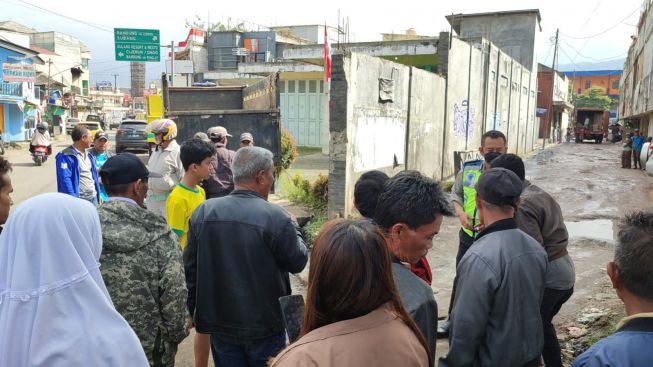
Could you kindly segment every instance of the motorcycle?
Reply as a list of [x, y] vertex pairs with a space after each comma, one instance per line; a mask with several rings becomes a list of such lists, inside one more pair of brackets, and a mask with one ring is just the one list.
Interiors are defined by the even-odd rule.
[[36, 166], [40, 166], [47, 160], [48, 154], [48, 147], [44, 146], [34, 146], [34, 150], [32, 154], [32, 158]]

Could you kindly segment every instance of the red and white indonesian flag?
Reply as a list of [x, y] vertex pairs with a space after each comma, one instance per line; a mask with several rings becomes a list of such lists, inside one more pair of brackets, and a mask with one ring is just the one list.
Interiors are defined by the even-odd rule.
[[325, 22], [324, 33], [324, 66], [325, 76], [326, 90], [328, 91], [330, 86], [331, 74], [331, 49], [328, 38], [328, 33], [326, 24]]

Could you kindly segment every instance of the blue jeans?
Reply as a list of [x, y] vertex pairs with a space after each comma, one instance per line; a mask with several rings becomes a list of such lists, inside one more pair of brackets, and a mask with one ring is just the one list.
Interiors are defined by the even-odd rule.
[[215, 365], [221, 367], [267, 367], [269, 358], [276, 356], [286, 345], [285, 331], [281, 333], [270, 337], [259, 339], [245, 339], [226, 337], [215, 334], [211, 334], [211, 350]]
[[94, 205], [96, 208], [99, 204], [96, 196], [95, 196], [91, 199], [86, 199], [82, 198], [82, 199], [87, 201]]

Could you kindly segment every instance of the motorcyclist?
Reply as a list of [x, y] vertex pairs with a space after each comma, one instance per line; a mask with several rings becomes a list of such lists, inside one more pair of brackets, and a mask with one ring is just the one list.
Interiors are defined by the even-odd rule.
[[52, 154], [51, 139], [48, 129], [48, 124], [44, 122], [38, 124], [36, 130], [35, 130], [30, 143], [30, 153], [34, 153], [34, 148], [37, 146], [43, 146], [47, 147], [47, 154], [50, 155]]

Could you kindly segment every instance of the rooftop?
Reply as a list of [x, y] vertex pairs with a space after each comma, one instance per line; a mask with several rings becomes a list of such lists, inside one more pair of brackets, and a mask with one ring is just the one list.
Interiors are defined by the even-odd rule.
[[38, 52], [39, 54], [52, 55], [59, 56], [56, 53], [46, 49], [35, 46], [30, 46], [30, 48], [34, 51]]
[[38, 52], [28, 48], [18, 45], [17, 44], [0, 39], [0, 47], [11, 50], [17, 52], [26, 56], [26, 58], [30, 58], [37, 64], [43, 65], [46, 62], [38, 56]]
[[574, 76], [578, 77], [597, 76], [619, 76], [623, 74], [623, 70], [595, 70], [591, 71], [567, 71], [563, 72], [566, 76], [570, 77], [574, 77]]
[[4, 30], [21, 33], [29, 34], [37, 32], [37, 30], [26, 26], [11, 20], [9, 21], [4, 21], [0, 22], [0, 30]]
[[[452, 27], [456, 28], [460, 26], [460, 23], [463, 18], [465, 18], [492, 17], [490, 16], [498, 17], [518, 15], [532, 14], [537, 16], [538, 26], [541, 21], [541, 15], [539, 9], [526, 9], [522, 10], [501, 11], [495, 12], [477, 13], [463, 14], [462, 13], [456, 14], [452, 14], [445, 17]], [[541, 32], [541, 25], [540, 30]]]

